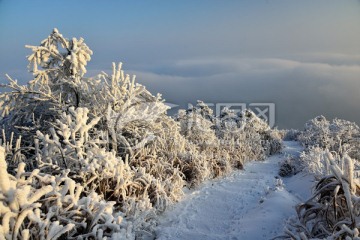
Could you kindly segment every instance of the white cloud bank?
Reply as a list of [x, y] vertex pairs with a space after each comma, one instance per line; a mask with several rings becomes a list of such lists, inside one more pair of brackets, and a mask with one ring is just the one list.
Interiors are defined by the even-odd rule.
[[314, 54], [306, 56], [306, 60], [299, 61], [279, 58], [249, 58], [203, 59], [183, 60], [166, 65], [156, 67], [146, 71], [131, 71], [138, 75], [138, 80], [143, 83], [153, 92], [160, 92], [169, 101], [184, 106], [199, 99], [209, 102], [243, 102], [247, 103], [256, 102], [275, 102], [277, 108], [276, 123], [281, 127], [290, 127], [301, 128], [306, 120], [321, 114], [329, 118], [339, 117], [360, 123], [360, 63], [360, 56], [335, 55]]

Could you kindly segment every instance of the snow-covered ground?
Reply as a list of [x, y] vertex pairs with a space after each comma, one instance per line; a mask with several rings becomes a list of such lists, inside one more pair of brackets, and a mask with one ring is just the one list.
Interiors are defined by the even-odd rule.
[[264, 161], [246, 163], [244, 171], [237, 171], [227, 177], [207, 182], [197, 189], [187, 192], [183, 200], [175, 205], [162, 216], [156, 233], [158, 239], [198, 239], [217, 239], [269, 239], [282, 234], [285, 221], [295, 214], [294, 206], [301, 201], [307, 199], [310, 195], [313, 177], [302, 173], [286, 178], [278, 177], [279, 163], [284, 159], [286, 154], [298, 155], [302, 149], [298, 142], [284, 142], [285, 146], [283, 153], [269, 158]]

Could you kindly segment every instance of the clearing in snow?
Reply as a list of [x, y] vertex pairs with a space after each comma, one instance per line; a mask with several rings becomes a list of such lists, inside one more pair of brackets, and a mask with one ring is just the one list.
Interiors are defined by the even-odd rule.
[[255, 161], [247, 163], [244, 171], [235, 171], [230, 176], [207, 182], [197, 189], [187, 192], [183, 200], [175, 205], [162, 216], [157, 231], [157, 239], [217, 239], [269, 239], [282, 234], [287, 219], [296, 214], [294, 206], [310, 197], [313, 181], [313, 176], [300, 173], [291, 177], [284, 178], [278, 177], [279, 163], [289, 154], [298, 157], [302, 148], [298, 142], [284, 142], [283, 153], [269, 157], [264, 161]]

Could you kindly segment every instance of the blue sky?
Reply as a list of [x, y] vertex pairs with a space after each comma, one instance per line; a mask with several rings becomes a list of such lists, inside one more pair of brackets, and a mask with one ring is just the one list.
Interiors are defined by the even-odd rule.
[[[88, 66], [90, 76], [102, 70], [109, 70], [112, 62], [123, 61], [125, 70], [137, 74], [139, 82], [143, 83], [154, 93], [161, 92], [167, 101], [183, 106], [198, 99], [213, 103], [226, 102], [274, 102], [276, 106], [276, 121], [279, 127], [293, 127], [300, 128], [306, 120], [321, 114], [329, 118], [339, 117], [360, 123], [360, 110], [358, 106], [360, 99], [360, 1], [312, 0], [301, 0], [217, 1], [213, 0], [181, 1], [156, 0], [152, 1], [23, 1], [0, 0], [0, 76], [8, 73], [25, 83], [30, 77], [26, 72], [26, 56], [30, 51], [24, 48], [25, 44], [36, 45], [56, 27], [66, 37], [83, 37], [88, 45], [95, 52]], [[5, 78], [1, 77], [0, 81], [5, 83]]]

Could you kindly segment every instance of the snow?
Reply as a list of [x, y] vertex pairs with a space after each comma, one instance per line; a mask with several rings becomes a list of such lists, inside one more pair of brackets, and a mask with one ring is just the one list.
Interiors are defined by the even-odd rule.
[[224, 178], [207, 182], [197, 189], [187, 192], [183, 200], [175, 205], [160, 217], [160, 222], [156, 232], [158, 240], [172, 239], [218, 239], [270, 239], [278, 235], [282, 235], [286, 220], [296, 214], [294, 206], [310, 197], [313, 176], [301, 173], [287, 178], [278, 177], [279, 164], [288, 153], [297, 157], [302, 149], [298, 142], [285, 142], [283, 153], [270, 157], [264, 161], [251, 162], [245, 165], [245, 171], [237, 171]]

